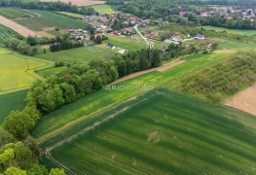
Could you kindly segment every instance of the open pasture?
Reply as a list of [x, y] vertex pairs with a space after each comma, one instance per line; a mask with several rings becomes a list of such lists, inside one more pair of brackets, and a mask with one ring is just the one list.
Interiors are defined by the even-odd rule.
[[59, 136], [56, 139], [62, 141], [51, 147], [45, 143], [43, 147], [48, 147], [44, 161], [45, 165], [52, 166], [54, 164], [63, 168], [70, 174], [116, 174], [120, 175], [125, 174], [162, 174], [192, 174], [190, 175], [209, 174], [213, 175], [254, 174], [255, 168], [256, 154], [254, 149], [256, 145], [255, 137], [256, 123], [255, 117], [233, 109], [192, 98], [162, 89], [155, 89], [137, 97], [129, 100], [117, 106], [97, 115], [92, 119], [86, 122], [80, 124]]
[[42, 31], [42, 29], [53, 28], [51, 27], [66, 28], [71, 27], [76, 28], [80, 28], [85, 29], [87, 25], [85, 24], [87, 23], [82, 22], [82, 20], [70, 18], [66, 16], [56, 13], [48, 11], [36, 10], [26, 10], [27, 12], [36, 14], [38, 16], [31, 17], [29, 18], [15, 19], [16, 22], [32, 30], [38, 31]]
[[110, 7], [112, 6], [106, 5], [95, 5], [91, 7], [95, 9], [95, 11], [96, 11], [100, 13], [109, 14], [115, 13], [115, 11]]
[[245, 35], [253, 37], [256, 37], [256, 30], [245, 30], [233, 29], [229, 29], [220, 27], [208, 26], [206, 26], [202, 27], [208, 30], [214, 30], [220, 32], [225, 32], [233, 34]]
[[37, 57], [45, 59], [47, 59], [58, 62], [73, 63], [89, 63], [90, 61], [102, 58], [105, 56], [110, 56], [114, 54], [112, 51], [104, 47], [103, 48], [95, 46], [89, 46], [87, 47], [75, 48], [73, 49], [55, 52], [50, 52], [46, 54], [43, 54], [37, 55]]
[[0, 49], [0, 94], [5, 93], [11, 91], [16, 91], [21, 89], [25, 89], [29, 88], [33, 81], [42, 79], [42, 77], [33, 72], [36, 70], [44, 69], [45, 68], [54, 66], [54, 62], [37, 59], [30, 57], [24, 56], [8, 50], [4, 48]]
[[25, 105], [26, 104], [25, 99], [27, 95], [27, 90], [23, 90], [25, 91], [20, 91], [6, 94], [0, 95], [0, 107], [1, 105], [0, 112], [0, 124], [4, 121], [5, 117], [7, 117], [11, 111], [16, 110], [18, 110], [23, 109], [23, 108]]

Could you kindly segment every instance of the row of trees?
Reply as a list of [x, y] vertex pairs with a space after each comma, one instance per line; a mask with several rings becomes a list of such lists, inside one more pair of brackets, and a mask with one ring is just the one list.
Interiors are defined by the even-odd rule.
[[26, 55], [33, 56], [39, 53], [41, 49], [39, 46], [31, 46], [31, 45], [26, 43], [25, 41], [16, 39], [11, 39], [5, 42], [5, 46], [14, 50], [22, 54]]
[[17, 7], [27, 9], [38, 9], [42, 10], [59, 11], [63, 11], [77, 13], [85, 15], [89, 15], [97, 12], [91, 7], [84, 7], [86, 6], [79, 7], [75, 5], [72, 5], [72, 3], [68, 3], [56, 2], [46, 2], [36, 1], [12, 0], [0, 0], [0, 7]]
[[81, 42], [74, 42], [70, 41], [66, 41], [64, 42], [52, 44], [50, 46], [50, 51], [53, 52], [59, 51], [62, 50], [66, 50], [74, 48], [78, 48], [83, 46], [83, 43]]

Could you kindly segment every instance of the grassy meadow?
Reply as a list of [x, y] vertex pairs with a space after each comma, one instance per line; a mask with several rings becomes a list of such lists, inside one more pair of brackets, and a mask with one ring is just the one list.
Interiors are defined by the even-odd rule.
[[256, 154], [254, 150], [256, 144], [255, 137], [256, 121], [255, 117], [233, 109], [192, 98], [163, 89], [157, 89], [140, 96], [95, 116], [96, 121], [81, 123], [72, 130], [80, 133], [74, 134], [64, 140], [62, 136], [67, 135], [67, 132], [59, 137], [64, 143], [54, 147], [49, 147], [48, 157], [44, 157], [44, 163], [49, 166], [53, 166], [51, 161], [58, 162], [54, 165], [59, 165], [67, 167], [66, 171], [71, 174], [120, 174], [189, 174], [193, 175], [206, 174], [211, 174], [230, 175], [243, 173], [248, 174], [254, 174], [254, 165]]
[[204, 26], [202, 27], [208, 30], [214, 30], [220, 32], [225, 32], [233, 34], [244, 35], [250, 36], [252, 37], [256, 37], [256, 30], [245, 30], [233, 29], [229, 29], [220, 27], [208, 26]]
[[115, 11], [110, 7], [112, 6], [106, 5], [95, 5], [91, 7], [95, 9], [95, 11], [96, 11], [100, 13], [109, 14], [115, 13]]
[[64, 66], [62, 67], [54, 67], [38, 71], [36, 73], [45, 78], [50, 78], [48, 77], [54, 76], [63, 71], [68, 68]]
[[25, 104], [25, 99], [27, 95], [27, 90], [23, 91], [20, 91], [6, 94], [0, 95], [0, 107], [1, 105], [0, 112], [0, 124], [4, 121], [5, 117], [7, 117], [11, 111], [16, 110], [23, 109], [26, 103]]
[[88, 63], [92, 61], [93, 60], [102, 58], [105, 56], [110, 56], [114, 54], [115, 53], [105, 47], [89, 46], [88, 47], [84, 47], [67, 50], [55, 52], [48, 52], [47, 54], [43, 54], [37, 55], [37, 57], [50, 60], [59, 62], [72, 63]]
[[2, 48], [0, 48], [0, 83], [1, 81], [0, 88], [0, 94], [5, 93], [9, 91], [16, 91], [21, 89], [25, 89], [29, 88], [33, 81], [34, 81], [38, 79], [42, 79], [42, 77], [33, 72], [36, 70], [38, 70], [54, 66], [54, 62], [49, 61], [45, 60], [36, 59], [32, 57], [24, 56], [9, 50]]

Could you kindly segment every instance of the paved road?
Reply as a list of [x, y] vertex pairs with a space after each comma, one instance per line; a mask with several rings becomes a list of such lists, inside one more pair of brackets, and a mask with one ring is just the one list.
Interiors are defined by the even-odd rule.
[[134, 28], [136, 31], [145, 42], [146, 42], [150, 49], [153, 49], [153, 45], [147, 40], [148, 39], [144, 37], [138, 29], [137, 25], [135, 25]]

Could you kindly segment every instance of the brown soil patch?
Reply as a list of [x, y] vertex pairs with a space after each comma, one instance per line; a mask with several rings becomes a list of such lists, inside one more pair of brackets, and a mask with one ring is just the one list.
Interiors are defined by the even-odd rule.
[[43, 37], [54, 38], [54, 36], [44, 31], [37, 31], [36, 33], [39, 35]]
[[105, 1], [89, 0], [42, 0], [40, 1], [47, 2], [56, 2], [60, 1], [61, 2], [68, 3], [70, 2], [74, 5], [83, 6], [87, 6], [99, 4], [104, 4], [105, 2]]
[[0, 23], [5, 26], [9, 28], [10, 28], [15, 31], [21, 35], [25, 37], [31, 36], [35, 36], [40, 37], [42, 36], [38, 34], [31, 30], [30, 30], [27, 28], [13, 21], [2, 16], [0, 16]]
[[254, 84], [254, 85], [245, 90], [242, 91], [238, 93], [233, 97], [225, 103], [227, 105], [240, 110], [244, 111], [253, 115], [256, 115], [256, 84]]
[[183, 60], [178, 60], [180, 61], [176, 61], [163, 66], [147, 70], [142, 71], [128, 75], [117, 80], [109, 84], [111, 85], [126, 81], [127, 80], [138, 77], [139, 76], [146, 74], [153, 71], [158, 71], [162, 72], [172, 68], [181, 64], [185, 63], [185, 61]]

